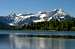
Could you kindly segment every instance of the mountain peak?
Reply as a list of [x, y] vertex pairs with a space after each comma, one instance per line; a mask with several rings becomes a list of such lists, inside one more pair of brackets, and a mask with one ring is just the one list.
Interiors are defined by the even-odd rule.
[[[13, 23], [17, 24], [19, 25], [20, 23], [23, 24], [34, 22], [34, 23], [37, 22], [35, 23], [40, 22], [46, 21], [55, 20], [53, 19], [58, 20], [60, 21], [66, 19], [67, 18], [71, 19], [69, 18], [70, 14], [68, 17], [64, 17], [68, 14], [65, 12], [64, 11], [62, 8], [58, 8], [60, 9], [56, 9], [49, 11], [40, 11], [37, 13], [35, 13], [31, 14], [33, 13], [25, 14], [27, 13], [23, 14], [18, 14], [17, 16], [19, 17], [14, 17], [14, 19]], [[11, 23], [12, 23], [12, 22], [11, 21]], [[17, 23], [15, 23], [15, 22], [16, 22]]]

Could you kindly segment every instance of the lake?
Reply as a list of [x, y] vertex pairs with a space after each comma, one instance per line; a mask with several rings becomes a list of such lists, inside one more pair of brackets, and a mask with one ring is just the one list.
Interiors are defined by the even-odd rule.
[[11, 30], [0, 30], [0, 49], [74, 49], [75, 47], [75, 39], [67, 38], [60, 38], [62, 37], [58, 38], [46, 37], [41, 37], [29, 36], [26, 35], [30, 35], [50, 35], [48, 36], [55, 35], [61, 35], [61, 36], [65, 35], [65, 36], [69, 35], [72, 36], [70, 35], [75, 36], [75, 32], [38, 32], [34, 31], [28, 32], [30, 31], [26, 32], [28, 31], [20, 31], [16, 30], [18, 31], [14, 30], [13, 31]]

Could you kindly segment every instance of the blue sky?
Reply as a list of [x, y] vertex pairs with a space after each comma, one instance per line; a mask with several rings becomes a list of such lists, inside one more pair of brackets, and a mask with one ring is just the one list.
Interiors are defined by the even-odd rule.
[[57, 8], [61, 8], [65, 10], [67, 12], [74, 16], [75, 16], [75, 0], [0, 0], [0, 15], [8, 15], [11, 11], [20, 12], [34, 12], [42, 10], [49, 10]]

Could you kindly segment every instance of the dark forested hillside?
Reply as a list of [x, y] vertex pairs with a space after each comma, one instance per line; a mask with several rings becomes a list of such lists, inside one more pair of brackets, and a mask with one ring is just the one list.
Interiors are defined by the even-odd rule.
[[4, 29], [2, 28], [7, 29], [14, 29], [27, 30], [47, 30], [51, 31], [49, 30], [62, 31], [75, 31], [75, 21], [73, 20], [69, 20], [71, 21], [67, 20], [61, 21], [56, 20], [52, 20], [50, 21], [41, 22], [37, 23], [33, 23], [30, 25], [25, 25], [21, 27], [19, 26], [12, 26], [14, 27], [9, 26], [5, 25], [7, 26], [1, 24], [0, 27], [0, 29]]
[[31, 25], [24, 25], [22, 29], [35, 30], [50, 30], [63, 31], [75, 31], [75, 21], [63, 20], [65, 21], [52, 20], [50, 21], [48, 23], [48, 21], [36, 23], [32, 23]]

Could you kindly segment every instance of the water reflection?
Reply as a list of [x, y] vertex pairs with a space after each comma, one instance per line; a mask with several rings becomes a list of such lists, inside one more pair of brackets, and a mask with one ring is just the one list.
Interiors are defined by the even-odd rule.
[[14, 41], [15, 45], [14, 43], [16, 49], [74, 49], [75, 48], [74, 44], [75, 46], [75, 39], [69, 39], [55, 38], [50, 38], [36, 37], [21, 37], [15, 36]]
[[5, 36], [1, 35], [0, 36], [0, 49], [10, 49], [11, 48], [10, 45], [10, 41], [8, 36], [4, 35]]
[[1, 37], [0, 35], [0, 49], [75, 49], [75, 39], [70, 39], [56, 38], [49, 38], [37, 37], [33, 37], [19, 36], [12, 36], [8, 37], [10, 36], [5, 36], [4, 38], [3, 34]]

